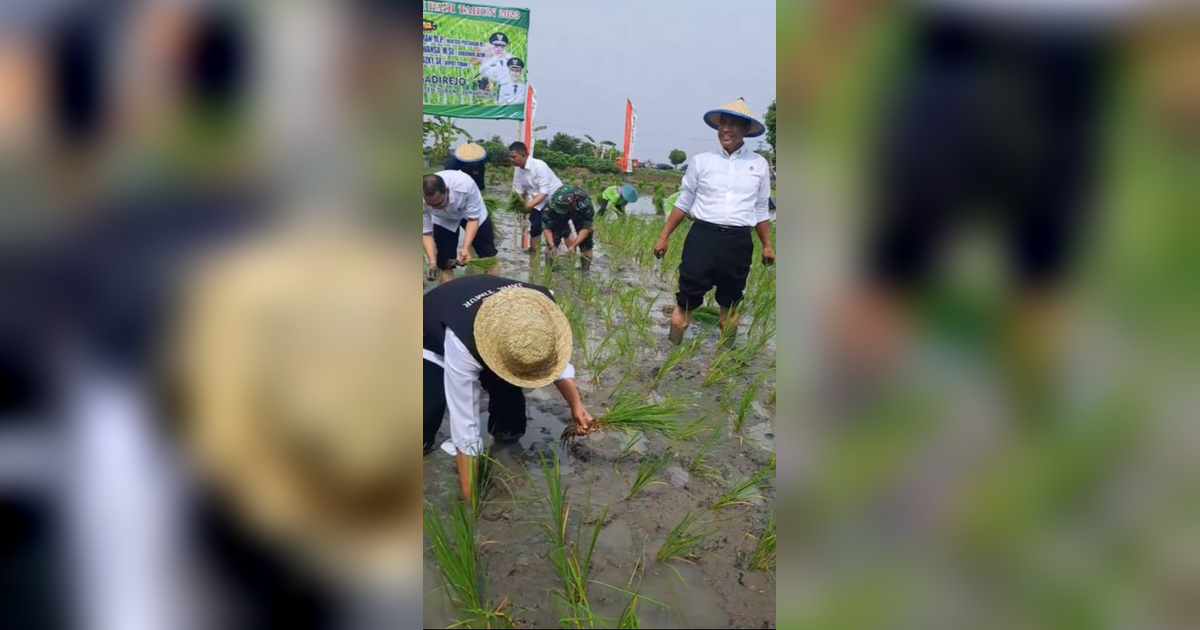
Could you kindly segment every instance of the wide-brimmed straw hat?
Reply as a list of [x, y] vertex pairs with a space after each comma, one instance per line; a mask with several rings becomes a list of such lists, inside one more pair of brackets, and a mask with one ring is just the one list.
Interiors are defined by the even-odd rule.
[[620, 192], [622, 196], [627, 202], [632, 203], [638, 201], [638, 193], [635, 187], [628, 184], [626, 184], [621, 187]]
[[421, 468], [415, 456], [417, 415], [411, 401], [420, 395], [419, 377], [409, 365], [418, 348], [411, 332], [420, 326], [420, 312], [412, 308], [410, 292], [394, 282], [411, 266], [396, 255], [395, 243], [367, 235], [317, 228], [310, 232], [278, 234], [247, 242], [209, 261], [187, 282], [181, 318], [172, 340], [172, 416], [180, 419], [185, 448], [201, 478], [245, 526], [322, 573], [363, 585], [415, 583], [414, 565], [420, 557]]
[[745, 137], [752, 138], [762, 136], [766, 131], [766, 127], [753, 113], [743, 99], [741, 98], [708, 112], [704, 116], [705, 121], [712, 129], [717, 129], [722, 114], [738, 117], [751, 122], [751, 128]]
[[514, 288], [504, 290], [486, 299], [480, 307], [474, 325], [476, 347], [487, 366], [505, 381], [524, 388], [539, 388], [554, 382], [564, 371], [569, 362], [572, 350], [572, 335], [569, 322], [553, 300], [536, 290], [524, 288]]
[[488, 155], [486, 150], [480, 145], [472, 142], [461, 144], [454, 152], [454, 157], [461, 163], [469, 164], [481, 162], [487, 159]]

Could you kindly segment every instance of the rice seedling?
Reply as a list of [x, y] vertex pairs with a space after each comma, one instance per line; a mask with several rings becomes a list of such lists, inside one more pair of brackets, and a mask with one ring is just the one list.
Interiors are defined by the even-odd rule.
[[678, 441], [692, 440], [702, 434], [713, 430], [705, 425], [708, 416], [702, 416], [691, 423], [682, 426], [676, 431], [675, 438]]
[[650, 385], [652, 387], [661, 381], [664, 377], [697, 352], [703, 338], [695, 337], [693, 339], [677, 346], [670, 351], [665, 361], [658, 371], [654, 380]]
[[486, 499], [494, 484], [494, 468], [496, 464], [495, 460], [485, 455], [481, 455], [471, 459], [473, 468], [471, 495], [472, 514], [476, 520], [480, 518]]
[[718, 511], [724, 508], [739, 505], [749, 506], [752, 500], [765, 498], [758, 490], [758, 486], [766, 480], [768, 469], [762, 469], [736, 483], [724, 494], [715, 501], [711, 507], [712, 511]]
[[750, 556], [747, 563], [747, 568], [753, 571], [772, 572], [776, 565], [776, 515], [774, 507], [768, 517], [763, 533], [756, 538], [756, 546], [754, 551]]
[[494, 215], [500, 212], [503, 208], [502, 201], [493, 197], [484, 197], [485, 206], [489, 215]]
[[479, 270], [488, 270], [498, 265], [499, 261], [499, 257], [486, 257], [484, 258], [473, 258], [464, 262], [460, 261], [456, 262], [455, 266], [462, 268], [471, 268]]
[[622, 451], [614, 459], [614, 469], [615, 467], [615, 462], [620, 460], [630, 453], [643, 438], [645, 434], [635, 433], [630, 435], [629, 439]]
[[714, 326], [718, 325], [720, 317], [717, 309], [710, 306], [703, 306], [692, 311], [692, 318], [696, 321], [705, 325]]
[[671, 531], [657, 553], [656, 558], [661, 564], [673, 559], [679, 559], [687, 561], [690, 557], [694, 557], [696, 547], [702, 542], [713, 535], [715, 531], [710, 529], [702, 530], [696, 527], [701, 513], [688, 513]]
[[637, 610], [639, 598], [636, 594], [631, 599], [623, 611], [618, 621], [617, 629], [639, 629], [641, 621], [637, 615]]
[[657, 456], [648, 456], [643, 459], [639, 467], [637, 474], [629, 492], [625, 497], [627, 501], [630, 500], [641, 490], [652, 483], [660, 483], [653, 480], [662, 470], [670, 460], [672, 455], [669, 450]]
[[507, 206], [505, 208], [507, 212], [518, 215], [523, 215], [527, 214], [526, 202], [520, 195], [513, 191], [510, 196]]
[[541, 459], [546, 489], [543, 499], [548, 519], [539, 524], [547, 531], [552, 543], [551, 560], [562, 584], [553, 591], [568, 614], [560, 619], [563, 627], [594, 628], [600, 621], [591, 610], [586, 591], [592, 568], [592, 558], [599, 532], [604, 522], [606, 513], [596, 519], [587, 539], [583, 538], [582, 522], [576, 529], [573, 537], [568, 535], [568, 521], [570, 513], [570, 504], [562, 483], [558, 459], [556, 455], [552, 460]]
[[[639, 394], [626, 394], [618, 399], [604, 415], [595, 420], [594, 431], [618, 430], [628, 432], [634, 431], [659, 433], [669, 438], [673, 437], [677, 427], [674, 419], [693, 406], [690, 402], [676, 398], [666, 398], [659, 402], [646, 402]], [[564, 443], [581, 436], [577, 431], [575, 425], [571, 425], [563, 432], [562, 439]]]
[[708, 463], [708, 458], [711, 451], [717, 444], [722, 434], [717, 430], [713, 430], [710, 436], [701, 446], [688, 465], [688, 473], [706, 478], [717, 483], [723, 483], [724, 479], [719, 471]]
[[735, 414], [733, 428], [734, 433], [740, 433], [744, 427], [746, 420], [753, 408], [753, 404], [756, 397], [767, 374], [768, 373], [764, 373], [754, 380], [750, 386], [746, 387], [740, 399]]
[[458, 625], [485, 628], [511, 627], [512, 623], [505, 611], [506, 601], [494, 607], [489, 605], [487, 596], [483, 589], [486, 582], [486, 574], [475, 539], [474, 521], [468, 513], [466, 503], [454, 502], [448, 514], [444, 515], [433, 505], [427, 503], [423, 511], [424, 530], [431, 540], [431, 549], [448, 592], [451, 604], [462, 617]]
[[725, 382], [730, 378], [739, 374], [749, 363], [756, 354], [763, 349], [770, 338], [774, 336], [774, 330], [772, 329], [748, 340], [742, 347], [720, 353], [715, 357], [708, 374], [700, 385], [706, 388], [720, 382]]

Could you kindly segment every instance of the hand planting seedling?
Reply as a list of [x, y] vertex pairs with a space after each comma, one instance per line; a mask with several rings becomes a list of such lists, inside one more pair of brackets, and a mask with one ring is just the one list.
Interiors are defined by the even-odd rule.
[[680, 399], [669, 398], [657, 403], [643, 401], [641, 395], [629, 394], [617, 400], [605, 415], [597, 418], [586, 433], [581, 433], [577, 425], [568, 426], [560, 438], [564, 445], [575, 439], [594, 432], [616, 430], [626, 432], [638, 431], [658, 433], [672, 439], [677, 427], [674, 419], [692, 407], [691, 403]]

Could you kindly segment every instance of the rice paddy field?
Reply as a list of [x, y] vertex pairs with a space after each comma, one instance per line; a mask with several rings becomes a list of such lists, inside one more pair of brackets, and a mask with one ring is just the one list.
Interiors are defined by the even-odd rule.
[[651, 250], [665, 220], [651, 206], [635, 206], [629, 216], [598, 218], [596, 259], [589, 273], [580, 272], [580, 260], [564, 255], [552, 263], [519, 251], [523, 217], [506, 210], [511, 199], [488, 199], [496, 222], [501, 276], [549, 286], [574, 328], [577, 381], [590, 412], [602, 423], [599, 433], [572, 439], [562, 434], [571, 422], [568, 408], [553, 386], [527, 392], [529, 426], [519, 444], [495, 446], [481, 467], [478, 505], [465, 507], [458, 499], [454, 459], [436, 451], [424, 459], [425, 536], [424, 627], [661, 628], [775, 627], [775, 268], [754, 264], [737, 336], [722, 346], [714, 307], [700, 311], [682, 346], [674, 348], [666, 340], [686, 222], [676, 233], [664, 261], [655, 259]]

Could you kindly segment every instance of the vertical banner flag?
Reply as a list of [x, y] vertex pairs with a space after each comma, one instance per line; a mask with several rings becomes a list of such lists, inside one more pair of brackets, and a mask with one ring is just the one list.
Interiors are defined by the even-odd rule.
[[454, 2], [427, 1], [423, 1], [423, 114], [465, 118], [521, 120], [524, 116], [527, 93], [528, 34], [530, 13], [527, 9], [495, 7]]
[[632, 157], [636, 139], [636, 127], [637, 119], [636, 110], [630, 100], [627, 100], [626, 117], [625, 127], [623, 164], [625, 173], [632, 173], [634, 160]]
[[534, 154], [534, 144], [533, 137], [534, 121], [536, 113], [536, 91], [532, 86], [528, 86], [526, 96], [524, 113], [523, 142], [527, 147], [531, 158]]

